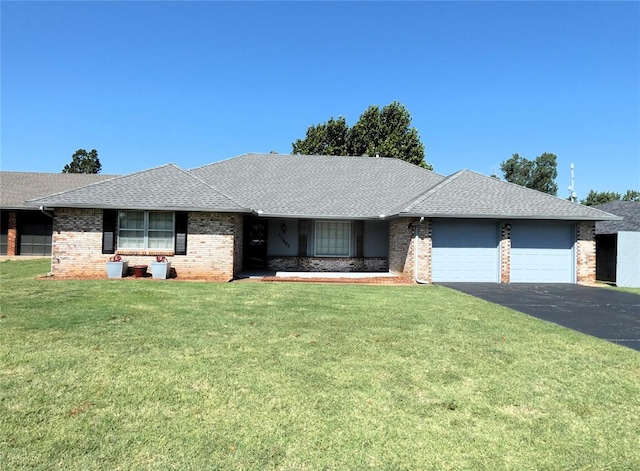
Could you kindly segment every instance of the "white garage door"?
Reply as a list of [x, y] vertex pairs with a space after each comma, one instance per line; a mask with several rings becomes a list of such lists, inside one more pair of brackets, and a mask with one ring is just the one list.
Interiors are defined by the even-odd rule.
[[569, 224], [529, 223], [511, 223], [511, 282], [569, 283], [574, 283], [574, 254], [573, 249], [575, 236], [573, 225]]
[[432, 228], [432, 281], [437, 282], [499, 282], [499, 268], [498, 231], [496, 223], [476, 222], [434, 222]]

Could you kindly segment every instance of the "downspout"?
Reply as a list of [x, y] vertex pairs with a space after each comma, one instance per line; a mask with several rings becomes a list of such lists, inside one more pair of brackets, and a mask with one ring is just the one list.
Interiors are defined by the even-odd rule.
[[[40, 206], [39, 208], [41, 212], [52, 219], [54, 219], [54, 215], [51, 213], [46, 211], [44, 206]], [[53, 251], [52, 249], [51, 260], [51, 267], [49, 272], [46, 276], [53, 276], [53, 268], [54, 260], [53, 255]]]
[[44, 206], [40, 206], [39, 208], [42, 213], [49, 217], [53, 219], [54, 217], [54, 215], [46, 211]]
[[428, 284], [428, 281], [420, 279], [418, 276], [418, 259], [419, 261], [418, 254], [419, 230], [419, 225], [423, 223], [425, 217], [421, 217], [418, 223], [414, 225], [415, 236], [414, 243], [414, 279], [416, 283], [421, 284]]

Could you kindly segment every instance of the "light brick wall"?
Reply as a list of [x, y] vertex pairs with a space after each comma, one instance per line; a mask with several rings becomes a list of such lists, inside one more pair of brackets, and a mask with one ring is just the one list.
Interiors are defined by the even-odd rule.
[[387, 257], [381, 257], [354, 258], [346, 257], [283, 257], [271, 256], [268, 261], [269, 268], [273, 270], [296, 271], [325, 272], [385, 272], [388, 270]]
[[418, 224], [418, 278], [424, 281], [431, 282], [432, 278], [431, 268], [432, 248], [431, 220], [424, 220], [421, 225], [418, 218], [399, 218], [391, 221], [389, 231], [389, 270], [393, 272], [401, 274], [408, 278], [414, 279], [415, 275], [414, 271], [415, 257], [415, 224]]
[[510, 263], [511, 245], [511, 241], [510, 224], [504, 224], [501, 228], [500, 253], [500, 257], [501, 283], [510, 283]]
[[[238, 255], [234, 248], [234, 230], [243, 216], [234, 214], [193, 212], [189, 214], [187, 241], [187, 255], [177, 256], [170, 252], [159, 250], [117, 250], [124, 260], [129, 261], [129, 267], [138, 264], [150, 265], [158, 254], [166, 255], [178, 277], [188, 279], [206, 279], [227, 281], [233, 278]], [[52, 274], [65, 278], [106, 277], [106, 262], [112, 255], [102, 254], [102, 210], [64, 208], [55, 210], [52, 263]]]
[[106, 267], [105, 262], [109, 257], [101, 253], [102, 243], [102, 211], [94, 209], [78, 209], [63, 208], [55, 210], [52, 239], [52, 263], [51, 270], [53, 275], [58, 277], [75, 278], [106, 276]]
[[389, 271], [401, 274], [409, 273], [413, 277], [413, 253], [411, 249], [412, 239], [412, 230], [410, 226], [413, 220], [410, 218], [398, 218], [390, 221], [389, 228]]
[[594, 283], [596, 280], [596, 255], [595, 232], [595, 222], [583, 221], [577, 224], [576, 260], [577, 268], [576, 266], [577, 283]]

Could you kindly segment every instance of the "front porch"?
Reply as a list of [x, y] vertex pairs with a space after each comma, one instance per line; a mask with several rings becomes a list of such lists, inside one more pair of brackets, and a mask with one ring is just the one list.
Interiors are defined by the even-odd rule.
[[312, 272], [290, 271], [280, 271], [265, 269], [258, 269], [256, 270], [244, 270], [237, 275], [234, 281], [303, 281], [340, 283], [344, 282], [353, 283], [388, 284], [403, 284], [413, 282], [401, 274], [388, 272]]

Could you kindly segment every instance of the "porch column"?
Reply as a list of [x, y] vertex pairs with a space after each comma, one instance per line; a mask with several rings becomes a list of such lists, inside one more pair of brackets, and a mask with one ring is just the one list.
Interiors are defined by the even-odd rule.
[[[415, 281], [416, 275], [415, 268], [417, 247], [417, 260], [418, 266], [417, 279], [431, 283], [431, 264], [432, 254], [431, 221], [426, 219], [420, 224], [419, 218], [399, 218], [390, 221], [389, 238], [389, 271], [401, 274], [408, 279]], [[416, 247], [416, 226], [418, 230], [417, 245]]]
[[7, 246], [7, 256], [17, 256], [17, 215], [16, 211], [9, 211], [8, 221]]

